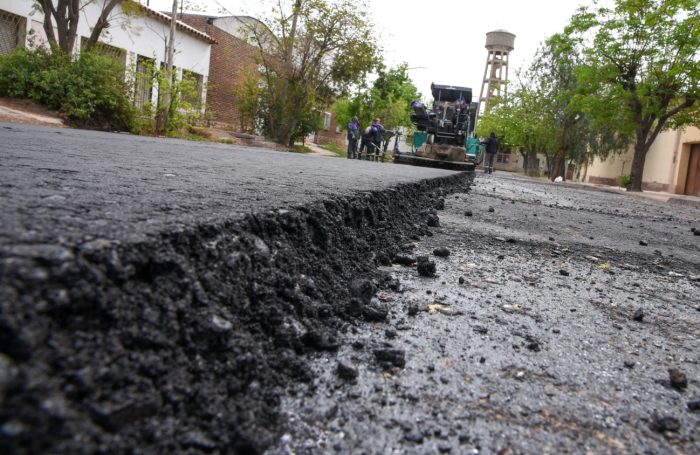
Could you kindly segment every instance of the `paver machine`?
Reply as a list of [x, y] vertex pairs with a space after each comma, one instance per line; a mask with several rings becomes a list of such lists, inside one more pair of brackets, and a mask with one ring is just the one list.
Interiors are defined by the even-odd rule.
[[422, 102], [416, 101], [412, 103], [413, 113], [410, 117], [416, 128], [411, 152], [394, 152], [394, 162], [399, 163], [474, 172], [476, 165], [480, 163], [483, 156], [483, 147], [477, 138], [472, 137], [479, 103], [471, 102], [472, 96], [471, 88], [446, 85], [430, 84], [433, 100], [432, 109], [427, 108]]

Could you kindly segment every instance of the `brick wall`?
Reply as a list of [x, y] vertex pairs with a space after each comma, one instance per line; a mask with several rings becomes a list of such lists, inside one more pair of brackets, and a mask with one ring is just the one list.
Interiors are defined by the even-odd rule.
[[322, 145], [332, 143], [342, 148], [347, 148], [347, 141], [346, 139], [347, 131], [341, 129], [339, 133], [335, 131], [337, 126], [336, 117], [334, 113], [332, 113], [330, 125], [328, 129], [324, 129], [316, 133], [314, 140], [315, 143]]
[[255, 61], [256, 48], [226, 32], [216, 27], [216, 18], [209, 24], [206, 16], [196, 15], [182, 15], [181, 20], [191, 26], [207, 34], [216, 40], [217, 44], [212, 45], [210, 62], [209, 81], [207, 93], [207, 111], [211, 114], [212, 125], [230, 127], [237, 131], [246, 131], [250, 125], [244, 125], [233, 94], [234, 88], [241, 79], [242, 73], [252, 69], [257, 72], [257, 65]]
[[618, 186], [620, 181], [616, 178], [610, 178], [594, 176], [590, 176], [588, 180], [589, 182], [590, 183], [611, 186]]

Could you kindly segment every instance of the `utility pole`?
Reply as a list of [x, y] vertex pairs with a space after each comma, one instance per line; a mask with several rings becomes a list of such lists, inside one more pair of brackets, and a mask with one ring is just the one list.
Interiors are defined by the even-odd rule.
[[162, 131], [166, 129], [169, 122], [170, 107], [171, 101], [173, 78], [172, 69], [173, 71], [174, 47], [174, 43], [177, 19], [178, 0], [173, 0], [171, 16], [169, 37], [166, 44], [166, 73], [167, 83], [163, 90], [163, 94], [161, 98], [162, 104], [159, 108], [162, 112], [160, 117], [161, 121], [158, 130]]
[[293, 51], [294, 43], [296, 36], [297, 23], [299, 12], [302, 6], [302, 0], [296, 0], [293, 11], [293, 15], [291, 29], [289, 35], [285, 56], [286, 62], [289, 64], [291, 61], [293, 55]]

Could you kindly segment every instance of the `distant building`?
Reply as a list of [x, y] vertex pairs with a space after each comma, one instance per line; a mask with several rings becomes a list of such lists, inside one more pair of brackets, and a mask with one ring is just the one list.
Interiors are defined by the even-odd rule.
[[312, 138], [313, 142], [320, 145], [333, 144], [346, 149], [347, 143], [346, 133], [340, 125], [337, 125], [335, 113], [326, 111], [320, 113], [323, 124], [323, 128], [314, 134]]
[[[671, 130], [660, 133], [652, 145], [647, 155], [643, 175], [643, 190], [700, 196], [700, 129], [696, 127], [689, 127], [683, 130]], [[631, 147], [627, 153], [611, 157], [604, 161], [597, 158], [588, 166], [583, 168], [578, 177], [579, 181], [615, 186], [619, 186], [620, 177], [630, 175], [634, 151]]]

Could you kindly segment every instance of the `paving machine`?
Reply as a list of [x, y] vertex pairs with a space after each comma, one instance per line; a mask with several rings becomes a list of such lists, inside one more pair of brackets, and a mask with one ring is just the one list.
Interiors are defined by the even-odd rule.
[[473, 135], [478, 103], [471, 102], [472, 94], [471, 88], [446, 85], [431, 84], [433, 99], [432, 109], [428, 109], [422, 102], [416, 101], [412, 103], [413, 113], [410, 117], [416, 128], [411, 152], [402, 152], [394, 151], [394, 162], [399, 163], [474, 172], [476, 165], [480, 163], [483, 156], [483, 146]]

